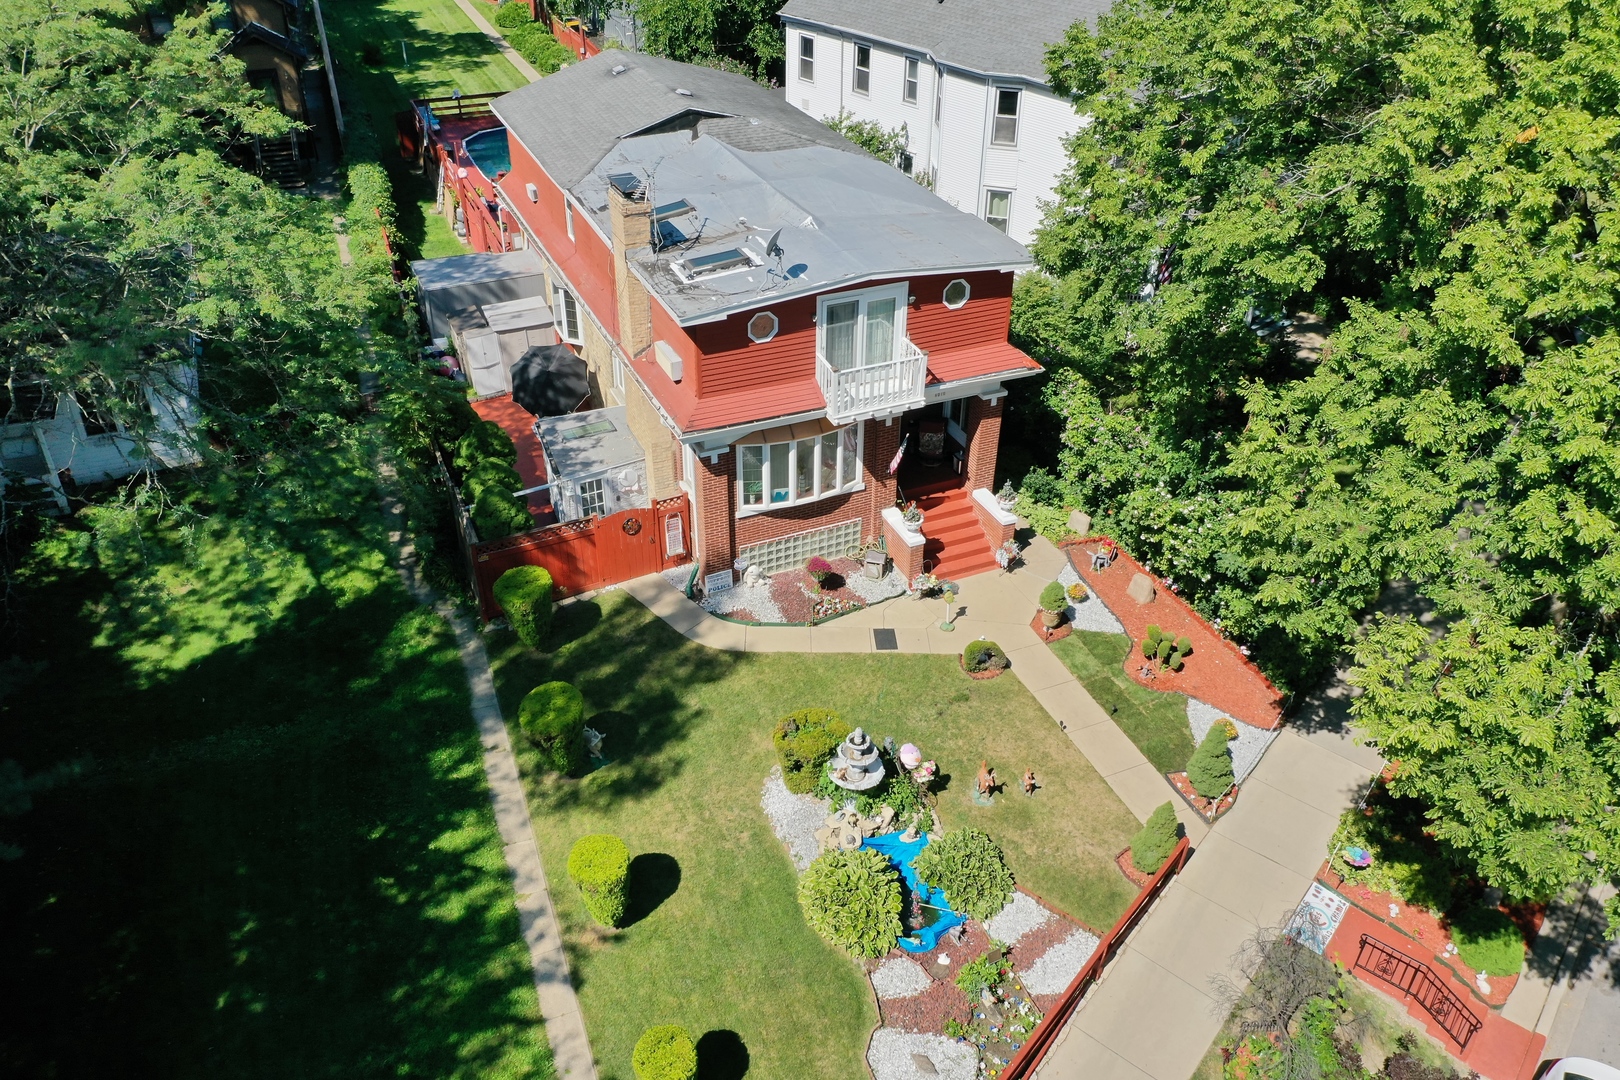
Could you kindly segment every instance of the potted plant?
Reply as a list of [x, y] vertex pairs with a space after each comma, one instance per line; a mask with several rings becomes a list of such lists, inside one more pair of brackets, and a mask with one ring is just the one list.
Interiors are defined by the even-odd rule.
[[1062, 583], [1054, 581], [1047, 584], [1041, 592], [1039, 601], [1043, 626], [1049, 629], [1056, 629], [1061, 623], [1069, 601]]
[[907, 531], [913, 534], [920, 534], [924, 518], [922, 510], [918, 507], [915, 501], [907, 504], [902, 512], [902, 524]]
[[806, 572], [816, 583], [818, 587], [824, 585], [827, 577], [833, 573], [833, 566], [824, 558], [816, 554], [808, 560], [806, 566]]
[[996, 494], [996, 501], [1001, 510], [1010, 512], [1016, 506], [1017, 496], [1009, 478], [1002, 486]]
[[1068, 586], [1066, 591], [1070, 601], [1076, 604], [1083, 603], [1089, 596], [1089, 591], [1086, 585], [1080, 582], [1076, 582]]
[[995, 552], [997, 562], [1001, 569], [1011, 571], [1022, 553], [1016, 539], [1008, 539]]

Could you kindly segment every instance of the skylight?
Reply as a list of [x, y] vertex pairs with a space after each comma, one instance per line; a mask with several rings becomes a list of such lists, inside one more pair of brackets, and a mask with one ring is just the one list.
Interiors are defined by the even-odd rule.
[[654, 220], [659, 222], [688, 213], [695, 212], [695, 207], [687, 200], [683, 198], [678, 200], [655, 207], [654, 212]]
[[570, 441], [589, 436], [610, 433], [616, 430], [615, 424], [610, 420], [599, 420], [591, 422], [558, 429], [557, 433], [559, 438], [566, 441]]
[[694, 276], [713, 273], [737, 266], [751, 264], [752, 260], [741, 249], [733, 248], [694, 257], [685, 260], [689, 272]]

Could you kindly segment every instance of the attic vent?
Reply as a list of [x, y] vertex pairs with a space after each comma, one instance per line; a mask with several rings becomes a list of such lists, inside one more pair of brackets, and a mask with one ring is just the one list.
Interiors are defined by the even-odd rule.
[[676, 88], [674, 91], [675, 94], [686, 97], [692, 97], [693, 93], [689, 89], [681, 88]]
[[626, 65], [618, 64], [611, 69], [611, 75], [616, 76], [627, 70]]
[[608, 176], [608, 183], [623, 196], [634, 200], [638, 200], [644, 197], [645, 192], [640, 178], [631, 173], [616, 173]]

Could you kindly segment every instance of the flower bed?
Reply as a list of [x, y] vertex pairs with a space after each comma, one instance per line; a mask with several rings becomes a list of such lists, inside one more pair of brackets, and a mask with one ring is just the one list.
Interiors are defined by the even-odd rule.
[[[741, 583], [698, 601], [705, 610], [733, 621], [760, 624], [810, 625], [820, 623], [906, 593], [904, 576], [892, 571], [880, 580], [865, 577], [863, 564], [847, 557], [823, 560], [827, 569], [818, 568], [821, 583], [806, 569], [780, 571], [754, 586]], [[684, 566], [665, 573], [666, 579], [683, 591], [691, 570]]]

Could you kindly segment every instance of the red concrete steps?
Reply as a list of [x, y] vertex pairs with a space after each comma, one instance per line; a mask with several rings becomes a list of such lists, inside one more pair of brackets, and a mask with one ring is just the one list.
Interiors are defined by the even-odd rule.
[[931, 493], [916, 499], [925, 516], [923, 530], [925, 538], [924, 558], [930, 572], [947, 579], [957, 580], [997, 568], [994, 552], [990, 547], [966, 489], [959, 487], [947, 491]]

